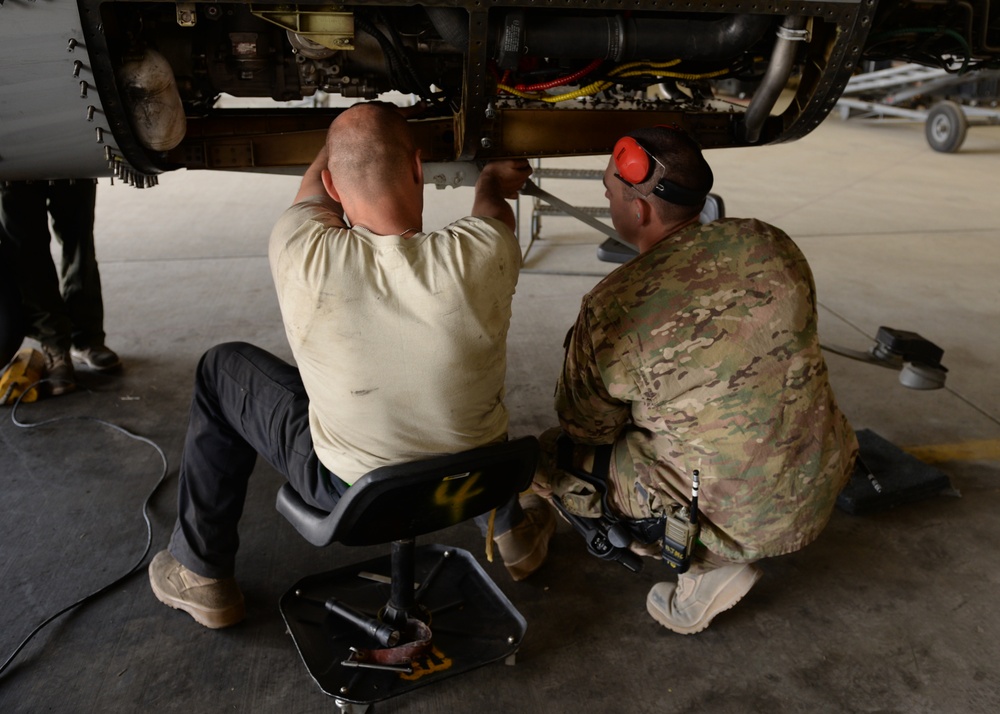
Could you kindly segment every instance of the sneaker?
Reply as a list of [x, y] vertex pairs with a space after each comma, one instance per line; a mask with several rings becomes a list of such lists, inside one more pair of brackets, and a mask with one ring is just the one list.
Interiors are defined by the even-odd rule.
[[53, 396], [57, 396], [74, 391], [76, 387], [75, 374], [69, 351], [50, 346], [42, 345], [42, 352], [45, 359], [46, 377], [48, 381], [47, 386], [48, 393]]
[[524, 514], [523, 520], [507, 532], [495, 537], [495, 541], [507, 570], [515, 581], [523, 580], [541, 567], [547, 557], [548, 545], [555, 528], [556, 521], [552, 506], [544, 499], [533, 493], [520, 496], [519, 502]]
[[151, 587], [158, 600], [173, 608], [185, 611], [205, 627], [216, 629], [235, 625], [245, 618], [244, 598], [234, 578], [214, 579], [198, 575], [181, 564], [166, 549], [155, 555], [148, 568]]
[[116, 370], [121, 367], [121, 361], [117, 354], [102, 343], [97, 345], [83, 348], [73, 348], [71, 352], [73, 358], [93, 369], [99, 372], [108, 372]]
[[741, 600], [762, 575], [761, 569], [749, 564], [731, 564], [696, 574], [684, 573], [678, 576], [678, 583], [664, 582], [654, 584], [647, 597], [647, 611], [655, 620], [668, 629], [681, 634], [693, 634], [704, 630], [716, 615], [731, 608]]

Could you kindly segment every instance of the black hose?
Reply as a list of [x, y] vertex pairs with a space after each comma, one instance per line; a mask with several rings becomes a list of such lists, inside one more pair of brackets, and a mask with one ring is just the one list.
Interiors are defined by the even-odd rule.
[[376, 17], [380, 19], [389, 32], [389, 38], [391, 42], [396, 49], [401, 65], [407, 76], [417, 90], [415, 93], [424, 98], [429, 98], [431, 94], [429, 89], [430, 85], [417, 71], [411, 62], [399, 34], [396, 29], [395, 25], [385, 20], [381, 12], [376, 11]]
[[378, 43], [388, 64], [388, 71], [391, 84], [396, 88], [407, 93], [419, 93], [419, 88], [412, 87], [412, 78], [403, 71], [403, 62], [396, 48], [392, 43], [377, 27], [373, 22], [358, 14], [355, 18], [355, 24], [357, 28], [373, 37]]
[[467, 48], [469, 39], [469, 28], [468, 13], [460, 8], [426, 7], [425, 10], [430, 21], [443, 40], [461, 52], [465, 52]]
[[617, 16], [565, 18], [533, 18], [529, 15], [525, 22], [523, 53], [530, 55], [577, 59], [601, 57], [614, 61], [683, 59], [691, 61], [724, 61], [734, 59], [761, 40], [773, 23], [773, 17], [764, 15], [736, 15], [708, 21], [666, 18], [624, 18]]
[[[500, 50], [528, 56], [547, 56], [571, 59], [607, 58], [613, 61], [674, 59], [679, 57], [691, 61], [727, 61], [739, 56], [762, 40], [776, 19], [769, 15], [732, 15], [710, 20], [681, 19], [669, 17], [625, 17], [620, 15], [572, 16], [525, 12], [522, 20], [507, 22], [516, 10], [499, 19], [496, 32], [490, 37], [490, 55], [495, 58]], [[465, 51], [469, 40], [468, 15], [459, 8], [426, 8], [428, 18], [444, 41]], [[511, 41], [520, 45], [512, 48]]]

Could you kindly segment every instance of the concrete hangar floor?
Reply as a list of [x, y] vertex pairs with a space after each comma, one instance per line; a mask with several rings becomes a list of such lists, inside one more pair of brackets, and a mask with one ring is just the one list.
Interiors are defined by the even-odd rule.
[[[1000, 532], [1000, 373], [1000, 215], [996, 202], [1000, 130], [973, 128], [960, 154], [930, 151], [917, 124], [864, 125], [833, 119], [796, 144], [709, 153], [728, 215], [760, 217], [785, 229], [804, 250], [816, 275], [823, 343], [866, 351], [880, 325], [918, 332], [945, 350], [946, 388], [920, 392], [901, 387], [896, 372], [827, 353], [838, 399], [856, 429], [870, 429], [946, 473], [962, 497], [935, 497], [861, 517], [837, 510], [821, 539], [801, 552], [766, 562], [764, 578], [739, 605], [698, 636], [677, 636], [657, 626], [644, 611], [650, 585], [669, 576], [651, 560], [639, 575], [588, 555], [577, 535], [560, 523], [546, 567], [524, 583], [511, 583], [499, 562], [486, 563], [478, 530], [469, 522], [428, 538], [473, 551], [529, 623], [515, 666], [491, 665], [375, 706], [379, 712], [992, 712], [1000, 710], [1000, 620], [996, 613]], [[165, 175], [157, 189], [139, 191], [101, 181], [97, 228], [110, 344], [125, 360], [125, 373], [112, 379], [81, 371], [78, 393], [22, 407], [19, 418], [30, 423], [58, 416], [94, 416], [120, 424], [160, 444], [170, 463], [169, 478], [151, 502], [152, 551], [165, 547], [175, 516], [176, 474], [196, 361], [207, 347], [224, 340], [248, 340], [288, 357], [265, 255], [270, 226], [295, 193], [295, 177], [193, 173]], [[306, 543], [273, 508], [280, 477], [262, 462], [252, 480], [237, 572], [248, 601], [248, 620], [231, 630], [209, 631], [155, 601], [143, 571], [41, 631], [0, 679], [0, 712], [318, 712], [336, 709], [307, 676], [277, 608], [278, 597], [299, 578], [374, 555], [340, 546], [319, 550]], [[146, 530], [139, 510], [162, 468], [154, 450], [86, 420], [21, 430], [5, 408], [0, 414], [0, 657], [5, 658], [38, 622], [127, 571], [143, 551]], [[547, 217], [519, 281], [510, 336], [508, 393], [513, 435], [532, 434], [554, 424], [551, 399], [564, 336], [582, 295], [614, 266], [594, 258], [600, 235], [572, 219]], [[472, 205], [468, 189], [427, 190], [426, 226], [443, 225]], [[599, 182], [544, 180], [545, 188], [577, 205], [604, 205]], [[545, 162], [547, 167], [603, 168], [603, 158]], [[532, 203], [521, 200], [521, 228], [526, 235]]]

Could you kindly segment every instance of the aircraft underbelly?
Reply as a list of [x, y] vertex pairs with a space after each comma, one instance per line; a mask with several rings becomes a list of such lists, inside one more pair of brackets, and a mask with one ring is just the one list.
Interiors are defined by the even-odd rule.
[[83, 38], [82, 26], [76, 3], [69, 0], [43, 3], [6, 3], [0, 10], [0, 44], [3, 48], [4, 61], [0, 65], [0, 174], [5, 180], [74, 178], [110, 175], [103, 141], [111, 138], [102, 104], [96, 88]]

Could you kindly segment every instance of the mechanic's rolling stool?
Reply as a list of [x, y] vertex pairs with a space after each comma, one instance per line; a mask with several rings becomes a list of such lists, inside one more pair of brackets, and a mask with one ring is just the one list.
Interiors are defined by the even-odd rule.
[[368, 545], [392, 542], [390, 555], [302, 579], [281, 598], [280, 610], [311, 677], [345, 711], [365, 711], [370, 704], [507, 657], [518, 649], [526, 628], [526, 622], [468, 551], [439, 545], [415, 546], [414, 538], [464, 521], [501, 506], [530, 485], [538, 456], [538, 441], [532, 436], [460, 453], [376, 469], [352, 484], [330, 514], [307, 505], [287, 483], [278, 493], [277, 508], [312, 545], [323, 546], [336, 541], [346, 545]]

